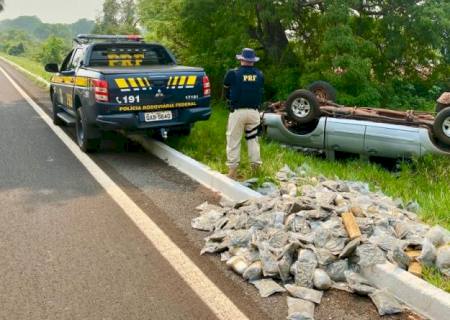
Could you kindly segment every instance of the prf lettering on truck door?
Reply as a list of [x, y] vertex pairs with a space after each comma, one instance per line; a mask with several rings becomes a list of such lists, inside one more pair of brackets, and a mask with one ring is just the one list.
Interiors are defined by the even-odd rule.
[[111, 67], [119, 66], [124, 67], [126, 67], [141, 66], [144, 58], [144, 54], [142, 53], [128, 54], [119, 54], [113, 53], [107, 55], [108, 61], [108, 65]]
[[255, 82], [257, 79], [257, 75], [244, 75], [243, 78], [244, 82]]

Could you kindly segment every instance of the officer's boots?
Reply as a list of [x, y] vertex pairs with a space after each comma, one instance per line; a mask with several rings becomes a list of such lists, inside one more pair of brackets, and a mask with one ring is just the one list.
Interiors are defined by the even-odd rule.
[[235, 180], [237, 179], [237, 168], [229, 168], [229, 171], [227, 176], [232, 179]]

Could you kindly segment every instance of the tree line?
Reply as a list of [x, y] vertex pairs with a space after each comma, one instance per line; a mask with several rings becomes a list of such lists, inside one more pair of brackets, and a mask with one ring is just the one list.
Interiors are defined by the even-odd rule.
[[352, 105], [386, 106], [404, 108], [422, 108], [426, 101], [434, 100], [441, 91], [450, 89], [450, 1], [444, 0], [281, 0], [137, 0], [138, 15], [149, 39], [166, 42], [186, 63], [203, 65], [211, 75], [217, 92], [225, 70], [235, 65], [234, 55], [242, 47], [255, 47], [262, 58], [261, 67], [267, 76], [267, 99], [286, 98], [288, 93], [315, 80], [322, 79], [330, 82], [338, 89], [340, 102]]
[[[421, 109], [429, 105], [443, 91], [450, 91], [450, 2], [446, 0], [178, 0], [105, 0], [102, 13], [97, 19], [92, 32], [108, 34], [144, 34], [147, 40], [164, 43], [175, 53], [181, 63], [203, 66], [210, 76], [216, 97], [220, 95], [223, 76], [227, 69], [236, 66], [235, 54], [244, 47], [253, 47], [262, 58], [259, 65], [266, 75], [266, 100], [285, 99], [290, 92], [315, 80], [330, 81], [339, 91], [339, 102], [350, 105]], [[54, 58], [60, 59], [68, 39], [50, 38], [43, 44], [38, 59], [42, 61]]]
[[67, 24], [55, 23], [57, 24], [43, 23], [38, 17], [32, 16], [22, 16], [14, 19], [9, 19], [0, 21], [0, 50], [11, 55], [20, 56], [25, 56], [38, 61], [44, 64], [51, 61], [56, 62], [60, 62], [65, 54], [70, 50], [72, 38], [77, 34], [91, 32], [96, 22], [85, 19], [81, 19], [71, 24]]

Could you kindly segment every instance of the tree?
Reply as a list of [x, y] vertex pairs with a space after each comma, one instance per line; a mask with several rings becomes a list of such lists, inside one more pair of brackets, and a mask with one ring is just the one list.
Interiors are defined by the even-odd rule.
[[0, 0], [0, 12], [3, 11], [4, 7], [4, 0]]
[[103, 34], [134, 34], [138, 33], [137, 24], [135, 4], [134, 0], [105, 0], [103, 4], [103, 11], [102, 15], [96, 19], [96, 24], [93, 31], [94, 33]]
[[137, 26], [138, 21], [136, 13], [136, 8], [135, 1], [133, 0], [122, 0], [120, 3], [121, 9], [120, 20], [119, 20], [121, 27], [122, 34], [123, 33], [130, 34], [134, 34], [138, 33]]
[[27, 33], [23, 31], [19, 30], [13, 30], [15, 29], [7, 31], [9, 32], [0, 33], [0, 50], [7, 53], [11, 55], [20, 56], [18, 55], [23, 55], [31, 48], [35, 45], [35, 44]]
[[67, 53], [69, 49], [64, 40], [55, 36], [50, 36], [42, 45], [37, 55], [37, 59], [43, 64], [53, 63], [57, 63], [57, 64], [61, 63]]
[[96, 19], [96, 25], [94, 28], [93, 32], [96, 33], [108, 34], [112, 34], [116, 33], [119, 27], [119, 17], [118, 19], [119, 14], [120, 6], [117, 0], [105, 0], [103, 4], [103, 8], [102, 15]]
[[220, 87], [224, 71], [235, 64], [234, 55], [243, 47], [254, 47], [262, 58], [260, 65], [266, 74], [266, 91], [269, 98], [285, 98], [289, 92], [314, 80], [322, 79], [332, 82], [339, 90], [341, 102], [358, 105], [391, 105], [401, 107], [420, 107], [424, 98], [431, 99], [440, 90], [449, 86], [450, 60], [450, 3], [446, 0], [337, 0], [333, 1], [319, 0], [169, 0], [138, 0], [140, 22], [148, 29], [147, 38], [165, 43], [185, 62], [204, 66], [211, 77], [216, 93]]

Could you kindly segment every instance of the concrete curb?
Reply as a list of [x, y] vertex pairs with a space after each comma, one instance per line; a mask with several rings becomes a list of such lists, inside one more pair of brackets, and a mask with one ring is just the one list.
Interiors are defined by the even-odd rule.
[[155, 140], [135, 135], [137, 136], [129, 136], [134, 140], [142, 144], [146, 150], [153, 154], [206, 187], [220, 193], [226, 198], [233, 201], [244, 201], [253, 198], [261, 197], [261, 194], [248, 188], [203, 164], [181, 153], [165, 144]]
[[385, 264], [379, 264], [367, 269], [363, 270], [363, 275], [377, 287], [381, 289], [385, 289], [396, 297], [411, 309], [428, 318], [434, 320], [442, 320], [450, 318], [450, 294], [436, 287], [404, 270], [399, 268], [392, 264], [387, 263]]
[[[435, 287], [421, 279], [389, 263], [387, 263], [369, 268], [362, 271], [363, 275], [376, 287], [380, 289], [385, 289], [410, 308], [416, 312], [432, 320], [446, 320], [450, 314], [450, 295], [442, 290]], [[262, 196], [260, 194], [230, 179], [216, 171], [160, 142], [140, 136], [131, 136], [132, 139], [140, 143], [150, 152], [159, 158], [165, 161], [201, 184], [208, 188], [221, 193], [230, 200], [235, 201], [241, 201]], [[42, 78], [35, 75], [14, 63], [2, 57], [0, 57], [4, 61], [14, 66], [18, 69], [33, 77], [48, 86], [49, 82]]]

